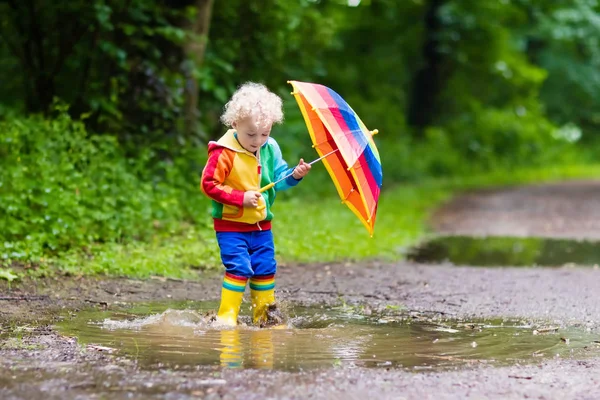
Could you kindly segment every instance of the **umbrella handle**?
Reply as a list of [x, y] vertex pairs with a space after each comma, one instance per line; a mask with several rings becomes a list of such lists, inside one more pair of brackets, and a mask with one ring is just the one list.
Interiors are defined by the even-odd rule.
[[[288, 177], [293, 175], [293, 171], [292, 173], [287, 175], [280, 179], [274, 182], [268, 184], [258, 190], [259, 193], [262, 193], [270, 189], [276, 185], [278, 183], [288, 178]], [[308, 163], [308, 165], [311, 165], [321, 160], [338, 151], [338, 149], [336, 149]]]
[[[272, 182], [259, 189], [259, 193], [262, 193], [270, 189], [275, 186], [276, 182]], [[283, 178], [287, 178], [287, 176]]]

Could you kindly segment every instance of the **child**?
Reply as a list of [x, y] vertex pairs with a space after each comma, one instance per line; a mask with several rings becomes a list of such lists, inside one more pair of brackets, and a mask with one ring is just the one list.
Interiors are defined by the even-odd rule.
[[[261, 84], [249, 82], [241, 86], [226, 105], [221, 120], [225, 125], [231, 127], [217, 142], [211, 141], [208, 146], [209, 156], [201, 177], [201, 190], [214, 201], [212, 215], [222, 261], [226, 269], [222, 287], [221, 301], [217, 316], [218, 323], [236, 326], [244, 290], [249, 279], [253, 314], [253, 323], [262, 325], [266, 322], [266, 311], [268, 306], [275, 303], [274, 288], [276, 265], [273, 236], [271, 231], [272, 207], [277, 192], [295, 186], [310, 170], [311, 166], [301, 159], [296, 168], [288, 168], [277, 143], [270, 135], [272, 125], [283, 121], [282, 100]], [[284, 179], [261, 194], [258, 189], [280, 179]]]

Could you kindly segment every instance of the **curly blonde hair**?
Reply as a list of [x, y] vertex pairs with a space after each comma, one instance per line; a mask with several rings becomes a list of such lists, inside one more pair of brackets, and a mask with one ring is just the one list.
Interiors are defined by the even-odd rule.
[[251, 82], [247, 82], [240, 86], [225, 106], [220, 120], [227, 126], [231, 127], [233, 123], [249, 117], [253, 118], [255, 123], [260, 126], [267, 126], [276, 123], [281, 123], [284, 117], [282, 107], [282, 101], [280, 97], [273, 93], [263, 84]]

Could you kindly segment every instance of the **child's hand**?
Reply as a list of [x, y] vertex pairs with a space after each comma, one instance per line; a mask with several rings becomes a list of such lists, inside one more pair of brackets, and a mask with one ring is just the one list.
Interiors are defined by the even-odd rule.
[[312, 166], [309, 164], [305, 163], [303, 159], [300, 159], [299, 163], [298, 164], [295, 168], [292, 175], [295, 179], [299, 180], [308, 174]]
[[258, 207], [258, 203], [259, 199], [263, 196], [257, 191], [247, 191], [244, 193], [243, 206], [246, 207], [251, 207], [255, 208]]

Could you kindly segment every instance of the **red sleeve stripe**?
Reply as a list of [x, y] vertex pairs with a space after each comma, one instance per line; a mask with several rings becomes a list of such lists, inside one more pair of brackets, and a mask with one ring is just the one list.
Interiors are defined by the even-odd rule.
[[217, 148], [210, 152], [208, 160], [203, 172], [201, 182], [201, 190], [210, 198], [220, 203], [241, 207], [243, 206], [243, 200], [244, 192], [240, 190], [236, 190], [231, 187], [223, 184], [229, 174], [233, 165], [233, 161], [235, 157], [235, 153], [222, 148]]

